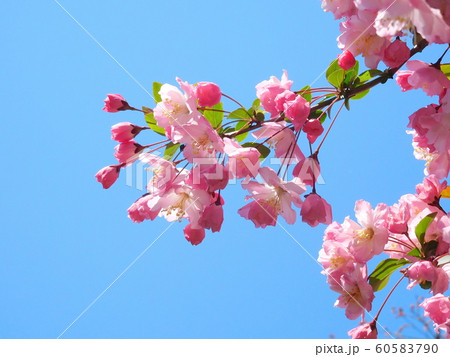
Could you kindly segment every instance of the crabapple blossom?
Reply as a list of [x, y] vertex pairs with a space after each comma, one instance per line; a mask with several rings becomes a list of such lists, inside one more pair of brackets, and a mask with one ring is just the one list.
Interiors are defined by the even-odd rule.
[[293, 176], [299, 178], [301, 182], [312, 187], [320, 175], [320, 166], [318, 161], [316, 157], [311, 156], [301, 160], [293, 169]]
[[98, 171], [96, 175], [97, 181], [101, 183], [104, 189], [107, 189], [113, 185], [118, 178], [119, 176], [120, 169], [123, 165], [110, 165]]
[[377, 339], [377, 335], [376, 321], [372, 321], [374, 322], [363, 324], [349, 331], [348, 334], [353, 339]]
[[126, 163], [127, 165], [137, 160], [139, 153], [145, 148], [133, 140], [131, 140], [126, 142], [122, 142], [114, 148], [116, 150], [114, 155], [119, 162], [123, 164]]
[[266, 80], [256, 85], [256, 94], [258, 98], [259, 98], [264, 109], [270, 113], [272, 117], [276, 117], [280, 114], [280, 110], [277, 110], [275, 100], [278, 95], [282, 93], [286, 90], [290, 90], [293, 83], [292, 81], [288, 80], [288, 75], [285, 69], [282, 76], [280, 80], [274, 76], [270, 77], [270, 80]]
[[303, 131], [307, 134], [307, 138], [310, 143], [313, 144], [319, 136], [323, 133], [324, 129], [322, 125], [319, 120], [315, 119], [309, 119], [311, 120], [307, 120], [303, 128]]
[[120, 95], [118, 94], [108, 94], [106, 99], [104, 100], [105, 104], [104, 108], [103, 109], [104, 111], [112, 113], [124, 110], [130, 109], [130, 107], [126, 100]]
[[230, 177], [234, 177], [239, 179], [249, 177], [254, 177], [258, 174], [258, 170], [260, 166], [260, 162], [259, 161], [260, 155], [259, 151], [255, 148], [251, 147], [243, 147], [233, 140], [226, 138], [224, 139], [225, 145], [224, 150], [226, 154], [228, 154], [229, 159], [227, 165], [227, 167]]
[[131, 123], [127, 122], [122, 122], [112, 126], [111, 131], [112, 135], [111, 139], [120, 142], [125, 142], [130, 141], [143, 130], [146, 130], [150, 128], [146, 127], [137, 126]]
[[298, 95], [292, 100], [286, 101], [284, 104], [284, 112], [286, 117], [289, 118], [294, 125], [294, 129], [297, 131], [301, 130], [307, 119], [310, 112], [310, 104], [302, 96]]
[[195, 93], [197, 97], [198, 101], [198, 105], [202, 107], [212, 107], [220, 102], [222, 94], [219, 86], [213, 83], [209, 82], [199, 82], [195, 87]]
[[348, 50], [344, 50], [343, 53], [338, 56], [338, 64], [342, 69], [347, 70], [348, 70], [354, 67], [356, 63], [356, 60], [352, 53]]
[[193, 245], [197, 245], [201, 243], [205, 237], [205, 230], [202, 228], [193, 228], [191, 224], [188, 224], [184, 229], [184, 233], [186, 240], [187, 240]]
[[389, 44], [385, 50], [383, 58], [383, 62], [389, 67], [393, 68], [401, 66], [405, 62], [409, 59], [410, 55], [410, 51], [406, 43], [399, 39], [396, 40]]
[[302, 221], [307, 223], [312, 227], [316, 226], [320, 223], [329, 225], [332, 221], [332, 210], [330, 204], [320, 196], [315, 193], [310, 194], [305, 196], [305, 199], [302, 205], [300, 214], [302, 217]]
[[440, 329], [444, 330], [447, 334], [448, 337], [450, 333], [450, 298], [441, 294], [437, 294], [434, 296], [426, 299], [419, 305], [425, 309], [424, 316], [429, 317], [433, 320], [436, 331]]

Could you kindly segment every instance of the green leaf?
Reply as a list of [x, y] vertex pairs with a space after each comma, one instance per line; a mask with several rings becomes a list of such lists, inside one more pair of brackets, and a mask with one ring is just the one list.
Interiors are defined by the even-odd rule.
[[258, 110], [255, 115], [256, 120], [259, 121], [263, 121], [265, 120], [265, 116], [263, 111], [259, 110]]
[[[223, 108], [223, 104], [220, 102], [211, 108], [211, 109], [215, 109], [214, 111], [205, 109], [203, 112], [203, 114], [208, 121], [210, 122], [214, 129], [220, 126], [222, 122], [224, 115], [223, 111], [222, 113]], [[219, 110], [220, 111], [215, 111], [215, 110]]]
[[415, 233], [418, 240], [422, 247], [424, 245], [425, 241], [425, 235], [427, 230], [429, 226], [436, 216], [438, 212], [435, 212], [428, 215], [422, 219], [416, 227], [415, 229]]
[[420, 258], [422, 257], [421, 252], [418, 248], [415, 248], [413, 249], [409, 252], [406, 254], [413, 257]]
[[250, 119], [251, 117], [251, 116], [246, 110], [242, 108], [239, 108], [235, 110], [228, 115], [228, 119]]
[[150, 128], [150, 129], [159, 134], [163, 136], [165, 136], [165, 131], [163, 127], [158, 126], [156, 120], [155, 120], [153, 112], [151, 113], [145, 114], [145, 120]]
[[253, 147], [257, 149], [260, 153], [260, 160], [264, 159], [269, 155], [271, 151], [267, 146], [253, 142], [248, 142], [241, 145], [244, 147]]
[[394, 259], [390, 258], [382, 261], [378, 264], [374, 271], [370, 274], [369, 279], [369, 283], [372, 287], [374, 291], [379, 291], [383, 289], [387, 284], [391, 275], [398, 269], [407, 264], [411, 262], [405, 259]]
[[340, 88], [345, 76], [345, 71], [338, 65], [338, 61], [337, 59], [333, 61], [332, 61], [326, 72], [326, 77], [329, 83], [333, 85], [335, 87], [339, 89]]
[[440, 66], [441, 70], [447, 77], [448, 78], [450, 79], [450, 64], [441, 64]]
[[384, 74], [384, 72], [374, 69], [376, 70], [368, 70], [360, 74], [356, 79], [356, 80], [358, 84], [362, 84], [368, 81], [373, 78], [378, 76]]
[[[248, 121], [239, 121], [236, 125], [235, 130], [238, 131], [246, 126], [250, 125]], [[241, 134], [240, 134], [236, 136], [236, 140], [239, 142], [243, 141], [247, 136], [248, 134], [248, 132], [246, 132]]]
[[320, 119], [321, 124], [323, 124], [325, 121], [327, 117], [327, 114], [320, 110], [317, 110], [311, 113], [310, 114], [308, 118], [311, 119], [318, 119], [322, 114], [322, 117]]
[[166, 160], [171, 160], [179, 149], [180, 145], [179, 143], [175, 144], [171, 142], [165, 146], [167, 147], [166, 148], [164, 152], [163, 157]]
[[159, 93], [160, 90], [163, 84], [157, 82], [153, 82], [152, 89], [153, 87], [153, 96], [156, 103], [158, 103], [162, 101], [161, 97]]
[[258, 111], [260, 109], [261, 105], [260, 99], [258, 98], [254, 100], [252, 104], [252, 107], [251, 107], [253, 110]]
[[347, 100], [346, 98], [344, 103], [347, 110], [350, 111], [350, 106], [348, 98]]
[[349, 98], [355, 100], [360, 99], [364, 97], [369, 93], [370, 89], [368, 89], [351, 97]]
[[357, 60], [355, 64], [350, 70], [345, 71], [345, 76], [344, 83], [347, 85], [345, 86], [351, 87], [355, 79], [356, 78], [357, 78], [359, 71], [359, 63]]
[[299, 95], [300, 95], [306, 100], [311, 103], [312, 97], [311, 91], [310, 93], [311, 87], [308, 85], [307, 85], [299, 91]]
[[432, 282], [430, 281], [426, 281], [424, 282], [419, 284], [422, 289], [429, 290], [432, 286]]

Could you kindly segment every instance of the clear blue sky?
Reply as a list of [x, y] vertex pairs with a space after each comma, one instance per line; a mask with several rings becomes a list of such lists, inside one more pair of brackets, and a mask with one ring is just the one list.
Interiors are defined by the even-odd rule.
[[[126, 184], [124, 175], [110, 190], [103, 190], [93, 175], [101, 168], [115, 162], [109, 128], [121, 120], [146, 125], [139, 113], [108, 114], [101, 110], [106, 93], [120, 93], [133, 105], [154, 106], [153, 100], [53, 1], [31, 1], [17, 0], [0, 5], [0, 30], [3, 35], [0, 74], [2, 151], [3, 159], [0, 180], [0, 302], [0, 338], [56, 338], [170, 225], [162, 218], [136, 225], [127, 218], [126, 208], [143, 193]], [[327, 338], [331, 332], [342, 339], [358, 322], [346, 320], [342, 309], [332, 308], [337, 295], [329, 290], [317, 264], [280, 226], [258, 231], [235, 213], [244, 203], [244, 191], [233, 186], [225, 194], [226, 219], [221, 233], [209, 234], [202, 244], [194, 248], [184, 239], [181, 224], [175, 224], [69, 328], [62, 338]], [[210, 81], [218, 83], [224, 92], [249, 105], [255, 97], [254, 85], [287, 69], [296, 89], [312, 82], [339, 53], [335, 43], [339, 28], [332, 15], [323, 13], [319, 1], [175, 1], [61, 0], [61, 4], [149, 91], [153, 81], [175, 83], [176, 75], [189, 82]], [[394, 83], [388, 83], [352, 105], [352, 111], [343, 113], [324, 146], [320, 157], [325, 183], [318, 190], [333, 206], [336, 221], [353, 214], [354, 201], [363, 197], [374, 205], [379, 202], [394, 203], [423, 179], [423, 163], [412, 159], [411, 137], [405, 134], [408, 114], [431, 101], [418, 91], [403, 95]], [[281, 220], [284, 227], [315, 258], [321, 246], [324, 225], [313, 229], [300, 222], [290, 227]], [[407, 295], [402, 288], [379, 319], [384, 325], [394, 325], [388, 308], [394, 304], [408, 306], [421, 291]], [[375, 310], [383, 299], [377, 298]], [[317, 85], [326, 85], [323, 77]]]

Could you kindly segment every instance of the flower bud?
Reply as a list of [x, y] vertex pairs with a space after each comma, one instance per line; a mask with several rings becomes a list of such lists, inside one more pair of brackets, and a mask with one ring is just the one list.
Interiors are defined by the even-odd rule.
[[338, 56], [338, 64], [341, 68], [345, 70], [345, 71], [350, 69], [353, 68], [356, 63], [356, 60], [352, 53], [349, 51], [347, 50]]
[[300, 214], [302, 217], [302, 221], [307, 223], [312, 227], [316, 226], [320, 223], [327, 224], [331, 224], [332, 220], [332, 210], [330, 205], [320, 196], [315, 193], [313, 193], [306, 196], [302, 206]]
[[212, 107], [220, 102], [222, 94], [219, 86], [213, 83], [209, 82], [200, 82], [196, 85], [195, 89], [198, 100], [198, 105], [202, 107]]
[[104, 100], [105, 104], [104, 111], [112, 113], [125, 110], [130, 109], [130, 107], [126, 100], [120, 95], [118, 94], [108, 94], [106, 99]]
[[107, 189], [113, 185], [119, 176], [120, 169], [122, 165], [110, 165], [98, 171], [96, 175], [97, 181], [101, 183], [104, 189]]

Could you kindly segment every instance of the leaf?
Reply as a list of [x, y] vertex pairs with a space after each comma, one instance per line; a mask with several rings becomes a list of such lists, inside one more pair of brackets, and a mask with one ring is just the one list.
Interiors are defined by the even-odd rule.
[[150, 128], [150, 129], [159, 134], [163, 136], [165, 136], [165, 131], [163, 127], [158, 126], [156, 120], [155, 120], [153, 112], [151, 113], [145, 114], [145, 120]]
[[347, 110], [350, 111], [350, 106], [348, 98], [347, 100], [346, 98], [344, 103]]
[[223, 107], [223, 103], [220, 102], [211, 108], [211, 109], [215, 109], [214, 111], [205, 109], [203, 112], [203, 114], [208, 121], [210, 122], [214, 129], [220, 126], [222, 122], [224, 115], [223, 111], [222, 113]]
[[398, 269], [407, 264], [411, 262], [405, 259], [395, 259], [389, 258], [380, 262], [375, 269], [369, 276], [369, 283], [372, 287], [374, 291], [379, 291], [383, 289], [387, 284], [391, 275]]
[[421, 252], [418, 248], [415, 248], [413, 249], [409, 252], [406, 254], [413, 257], [420, 258], [422, 257]]
[[355, 100], [360, 99], [364, 97], [369, 93], [370, 89], [368, 89], [355, 95], [349, 98]]
[[347, 85], [345, 86], [351, 87], [355, 79], [356, 78], [357, 78], [359, 70], [359, 63], [357, 60], [355, 64], [350, 70], [345, 71], [345, 76], [344, 83]]
[[338, 89], [340, 88], [343, 81], [344, 81], [345, 71], [338, 65], [338, 61], [337, 59], [333, 61], [332, 61], [326, 72], [326, 77], [329, 83], [331, 84]]
[[441, 196], [439, 197], [444, 198], [448, 198], [446, 199], [450, 198], [450, 186], [446, 186], [448, 187], [441, 192]]
[[247, 142], [249, 143], [245, 143], [241, 146], [246, 147], [253, 147], [257, 149], [260, 153], [260, 160], [264, 159], [269, 155], [271, 151], [267, 146], [253, 142]]
[[235, 110], [228, 115], [228, 119], [250, 119], [251, 117], [251, 116], [246, 110], [242, 108], [239, 108]]
[[371, 69], [373, 70], [368, 70], [360, 74], [356, 79], [358, 84], [362, 84], [368, 81], [373, 78], [383, 74], [385, 73], [379, 70], [375, 70]]
[[[243, 128], [247, 125], [248, 127], [249, 123], [248, 121], [240, 121], [236, 124], [235, 131], [238, 131]], [[236, 135], [236, 140], [239, 142], [243, 141], [246, 138], [248, 134], [248, 132], [243, 133], [238, 135]]]
[[424, 247], [425, 239], [425, 235], [427, 230], [429, 226], [436, 216], [438, 212], [435, 212], [428, 215], [421, 220], [418, 224], [415, 229], [415, 233], [418, 240], [422, 247], [423, 245]]
[[311, 102], [312, 98], [312, 96], [311, 91], [310, 93], [311, 87], [308, 85], [307, 85], [299, 91], [299, 95], [301, 95], [306, 101]]
[[252, 107], [251, 107], [253, 110], [258, 111], [260, 109], [261, 105], [260, 99], [258, 98], [254, 100], [252, 104]]
[[166, 148], [164, 152], [163, 157], [166, 160], [171, 160], [179, 149], [180, 145], [179, 143], [175, 144], [172, 142], [170, 142], [170, 143], [166, 145]]
[[317, 110], [311, 113], [310, 114], [308, 118], [311, 119], [318, 119], [321, 115], [320, 122], [322, 125], [325, 121], [327, 117], [327, 114], [320, 110]]
[[153, 96], [156, 103], [158, 103], [162, 101], [162, 99], [159, 93], [160, 90], [163, 84], [157, 82], [153, 82], [152, 86], [153, 90]]
[[441, 64], [440, 67], [441, 71], [450, 79], [450, 64]]

